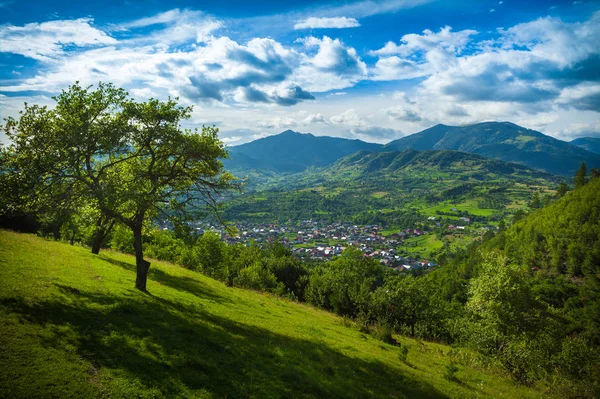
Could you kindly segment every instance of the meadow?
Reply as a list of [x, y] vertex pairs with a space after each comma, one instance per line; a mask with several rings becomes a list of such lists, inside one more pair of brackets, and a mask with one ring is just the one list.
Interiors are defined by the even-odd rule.
[[[197, 273], [169, 263], [152, 261], [147, 294], [134, 289], [134, 257], [110, 251], [92, 255], [87, 248], [47, 240], [31, 235], [0, 231], [0, 362], [0, 397], [20, 398], [73, 397], [137, 397], [262, 398], [271, 397], [302, 398], [343, 397], [354, 398], [457, 397], [535, 398], [545, 396], [543, 391], [516, 384], [491, 363], [467, 350], [394, 335], [395, 344], [385, 343], [360, 330], [352, 321], [309, 306], [266, 294], [230, 287]], [[406, 360], [402, 355], [402, 347], [409, 348]]]

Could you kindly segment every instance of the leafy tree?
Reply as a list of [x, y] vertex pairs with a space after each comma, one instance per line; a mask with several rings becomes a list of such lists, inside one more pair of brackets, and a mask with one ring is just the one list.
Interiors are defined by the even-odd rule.
[[370, 303], [372, 291], [383, 282], [383, 269], [375, 260], [364, 256], [359, 249], [349, 247], [336, 259], [312, 270], [306, 292], [306, 300], [315, 305], [330, 309], [339, 314], [348, 316], [365, 315], [370, 312]]
[[509, 264], [507, 258], [499, 253], [490, 252], [482, 264], [479, 276], [471, 280], [469, 290], [469, 298], [466, 305], [468, 310], [472, 312], [476, 319], [481, 340], [480, 344], [486, 343], [481, 349], [495, 349], [499, 351], [503, 350], [510, 336], [518, 335], [522, 332], [529, 330], [530, 315], [535, 307], [534, 300], [529, 287], [526, 282], [526, 276], [523, 268], [513, 264]]
[[393, 325], [398, 324], [407, 326], [410, 330], [410, 335], [415, 336], [415, 328], [418, 323], [426, 319], [429, 306], [429, 299], [424, 286], [424, 281], [418, 279], [413, 277], [400, 277], [396, 278], [388, 278], [385, 285], [379, 288], [374, 295], [374, 303], [377, 309], [377, 316], [385, 322]]
[[126, 226], [132, 231], [137, 271], [135, 288], [145, 291], [149, 263], [144, 259], [142, 241], [142, 227], [153, 217], [159, 216], [183, 219], [197, 215], [199, 211], [218, 210], [216, 196], [224, 190], [235, 187], [234, 177], [223, 170], [221, 159], [228, 155], [224, 145], [217, 137], [218, 129], [204, 126], [201, 131], [181, 128], [180, 122], [190, 118], [192, 108], [180, 106], [172, 98], [165, 102], [153, 99], [143, 102], [134, 102], [125, 91], [110, 84], [99, 84], [95, 89], [82, 87], [77, 83], [54, 98], [56, 105], [55, 109], [27, 104], [18, 119], [8, 118], [4, 128], [11, 142], [5, 153], [9, 161], [6, 173], [35, 188], [36, 192], [45, 194], [39, 197], [52, 204], [57, 200], [57, 194], [70, 190], [95, 203], [103, 214]]
[[575, 176], [575, 189], [579, 188], [583, 186], [587, 183], [587, 170], [586, 165], [583, 161], [578, 171]]

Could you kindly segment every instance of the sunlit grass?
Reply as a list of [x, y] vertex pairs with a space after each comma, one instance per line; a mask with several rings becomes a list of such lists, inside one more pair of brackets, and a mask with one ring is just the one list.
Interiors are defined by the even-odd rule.
[[356, 397], [393, 398], [416, 397], [542, 397], [542, 392], [518, 386], [501, 374], [468, 362], [459, 365], [456, 382], [444, 379], [445, 367], [450, 361], [448, 346], [420, 342], [404, 337], [396, 338], [410, 349], [406, 363], [399, 359], [399, 347], [381, 342], [362, 333], [349, 322], [330, 313], [275, 297], [245, 290], [227, 287], [221, 283], [177, 266], [153, 261], [148, 284], [150, 295], [134, 290], [134, 258], [110, 251], [93, 256], [87, 249], [0, 230], [0, 390], [0, 398], [89, 397], [240, 397], [286, 397]]

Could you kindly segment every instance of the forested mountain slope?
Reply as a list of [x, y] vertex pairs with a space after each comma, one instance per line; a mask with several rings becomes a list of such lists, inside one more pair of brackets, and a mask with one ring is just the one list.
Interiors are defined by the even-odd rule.
[[267, 137], [237, 146], [229, 147], [230, 160], [225, 163], [227, 168], [235, 170], [251, 170], [255, 169], [266, 170], [283, 173], [300, 172], [310, 167], [321, 167], [329, 165], [342, 157], [362, 150], [375, 151], [383, 146], [379, 144], [369, 143], [359, 140], [352, 140], [333, 137], [315, 136], [309, 133], [304, 134], [288, 130], [277, 135]]
[[573, 144], [562, 141], [533, 130], [524, 128], [509, 122], [486, 122], [467, 126], [448, 126], [440, 124], [425, 130], [388, 143], [383, 147], [382, 151], [396, 151], [411, 148], [422, 150], [455, 150], [474, 153], [488, 157], [521, 164], [536, 169], [559, 175], [572, 176], [583, 161], [589, 168], [600, 167], [600, 155], [588, 151]]
[[600, 137], [582, 137], [584, 138], [579, 138], [572, 141], [570, 143], [577, 146], [585, 149], [588, 151], [598, 154], [600, 154]]

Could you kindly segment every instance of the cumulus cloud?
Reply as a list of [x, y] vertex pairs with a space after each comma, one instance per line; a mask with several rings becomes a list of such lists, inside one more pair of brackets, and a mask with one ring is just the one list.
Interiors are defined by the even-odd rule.
[[[15, 53], [41, 62], [35, 75], [25, 74], [3, 82], [2, 92], [11, 94], [3, 100], [2, 110], [12, 110], [16, 97], [20, 101], [32, 92], [55, 93], [77, 80], [86, 85], [109, 80], [140, 98], [179, 96], [184, 103], [197, 105], [194, 113], [230, 123], [223, 126], [230, 131], [248, 126], [269, 126], [273, 129], [288, 128], [291, 123], [310, 126], [322, 134], [383, 138], [395, 131], [411, 132], [438, 122], [459, 124], [492, 119], [527, 121], [534, 115], [551, 112], [561, 116], [548, 127], [555, 135], [570, 128], [567, 119], [588, 125], [598, 118], [600, 103], [600, 48], [596, 45], [600, 32], [600, 12], [581, 22], [566, 22], [556, 18], [547, 17], [479, 35], [473, 30], [454, 31], [448, 26], [406, 35], [368, 53], [355, 50], [351, 36], [344, 40], [327, 36], [309, 36], [290, 44], [258, 35], [231, 38], [237, 28], [203, 12], [184, 9], [177, 9], [118, 25], [97, 26], [89, 19], [44, 22], [21, 26], [5, 25], [0, 28], [1, 51]], [[310, 14], [297, 14], [291, 19], [306, 22], [312, 14], [333, 20], [344, 14], [348, 20], [367, 16], [371, 9], [402, 8], [402, 1], [375, 2], [367, 0], [335, 7], [312, 9]], [[372, 85], [371, 81], [413, 80], [402, 85], [409, 94], [390, 95], [390, 84]], [[230, 134], [245, 141], [258, 132]], [[361, 82], [360, 90], [346, 90]], [[379, 91], [375, 94], [368, 91], [370, 85]], [[403, 2], [410, 7], [420, 1]]]
[[342, 113], [331, 117], [330, 120], [331, 123], [339, 125], [343, 125], [353, 127], [367, 127], [367, 122], [363, 117], [359, 116], [355, 109], [348, 109]]
[[65, 54], [65, 46], [75, 46], [81, 48], [96, 46], [112, 45], [118, 42], [105, 32], [92, 26], [93, 18], [79, 18], [81, 19], [52, 21], [40, 23], [32, 23], [21, 26], [5, 25], [0, 27], [0, 51], [16, 54], [42, 61], [49, 62], [55, 60]]
[[424, 31], [422, 35], [416, 34], [409, 34], [402, 36], [400, 45], [396, 45], [395, 43], [390, 41], [382, 48], [378, 50], [370, 51], [371, 55], [381, 56], [398, 55], [406, 57], [415, 53], [424, 51], [426, 52], [435, 49], [445, 49], [454, 53], [460, 53], [469, 42], [472, 36], [477, 34], [478, 32], [474, 30], [464, 30], [456, 32], [452, 32], [452, 28], [448, 26], [444, 26], [439, 32], [435, 33], [428, 29]]
[[317, 114], [310, 114], [302, 121], [306, 124], [323, 123], [327, 123], [324, 116], [320, 113], [315, 113]]
[[573, 140], [577, 138], [584, 137], [591, 137], [600, 138], [600, 121], [596, 121], [591, 123], [576, 123], [561, 131], [560, 133], [560, 137], [568, 141]]
[[564, 118], [571, 114], [571, 123], [578, 118], [589, 120], [597, 117], [600, 110], [600, 52], [596, 38], [600, 36], [600, 11], [584, 22], [567, 23], [557, 18], [547, 17], [499, 30], [489, 39], [478, 41], [475, 31], [454, 32], [447, 26], [438, 32], [426, 31], [421, 35], [404, 35], [399, 44], [391, 42], [369, 54], [379, 57], [370, 72], [372, 80], [394, 80], [423, 79], [415, 88], [413, 99], [416, 105], [404, 101], [383, 109], [386, 115], [395, 121], [425, 125], [438, 122], [471, 123], [475, 121], [500, 119], [526, 123], [535, 115], [554, 110], [562, 117], [546, 126], [560, 136], [568, 123]]
[[294, 25], [294, 29], [298, 30], [303, 29], [312, 29], [333, 28], [337, 29], [359, 27], [360, 25], [358, 21], [354, 18], [342, 17], [323, 17], [319, 18], [315, 17], [311, 17], [306, 19], [299, 21]]
[[423, 119], [418, 112], [407, 107], [403, 106], [397, 106], [391, 107], [385, 110], [386, 113], [391, 119], [400, 120], [408, 122], [418, 122]]
[[322, 71], [344, 76], [366, 75], [367, 70], [366, 64], [360, 58], [354, 48], [345, 46], [340, 39], [332, 39], [325, 35], [321, 40], [315, 37], [310, 37], [303, 40], [306, 47], [318, 47], [318, 52], [312, 59], [312, 64]]
[[233, 136], [229, 137], [222, 137], [221, 140], [226, 144], [237, 142], [243, 139], [243, 137], [241, 136]]
[[466, 30], [453, 32], [451, 27], [447, 26], [435, 33], [430, 30], [425, 30], [422, 35], [414, 34], [407, 34], [402, 37], [400, 46], [390, 41], [381, 49], [369, 52], [372, 55], [380, 57], [372, 73], [374, 80], [395, 80], [410, 79], [432, 75], [436, 72], [445, 70], [456, 65], [458, 57], [468, 44], [472, 36], [478, 33], [473, 30]]
[[285, 117], [278, 117], [268, 120], [262, 121], [257, 124], [258, 127], [268, 129], [288, 129], [297, 126], [297, 122], [293, 118]]

